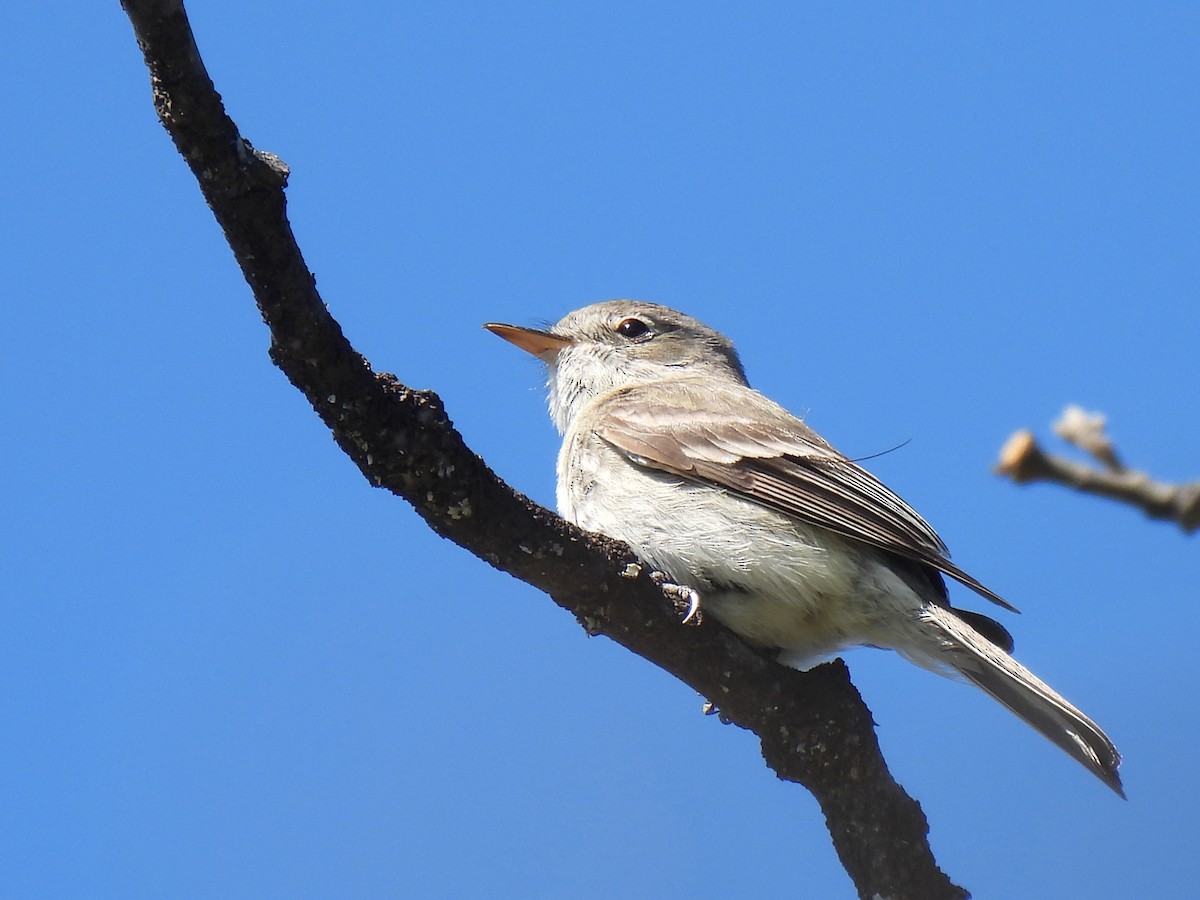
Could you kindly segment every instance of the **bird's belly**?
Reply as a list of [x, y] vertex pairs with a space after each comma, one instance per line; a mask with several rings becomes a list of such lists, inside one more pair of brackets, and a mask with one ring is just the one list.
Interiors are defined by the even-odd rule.
[[824, 658], [851, 644], [870, 643], [879, 611], [872, 598], [872, 554], [838, 536], [710, 486], [626, 464], [637, 477], [615, 479], [627, 489], [614, 491], [611, 478], [577, 479], [566, 497], [559, 496], [565, 514], [585, 529], [601, 532], [629, 543], [647, 563], [700, 592], [702, 608], [751, 643], [788, 650], [788, 658], [797, 661]]

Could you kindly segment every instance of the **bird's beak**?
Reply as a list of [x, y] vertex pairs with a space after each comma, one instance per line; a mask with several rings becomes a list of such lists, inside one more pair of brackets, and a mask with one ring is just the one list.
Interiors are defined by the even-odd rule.
[[571, 339], [559, 336], [546, 331], [499, 323], [487, 323], [483, 327], [521, 349], [546, 362], [550, 362], [561, 350], [573, 343]]

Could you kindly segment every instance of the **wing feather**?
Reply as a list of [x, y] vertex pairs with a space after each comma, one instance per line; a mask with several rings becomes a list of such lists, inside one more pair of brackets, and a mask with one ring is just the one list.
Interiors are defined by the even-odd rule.
[[950, 561], [947, 549], [932, 527], [898, 496], [860, 466], [842, 455], [800, 420], [750, 388], [740, 385], [715, 385], [684, 379], [625, 389], [605, 399], [592, 427], [599, 436], [638, 464], [719, 486], [806, 522], [931, 567], [955, 579], [1003, 607], [1016, 611], [1009, 603]]

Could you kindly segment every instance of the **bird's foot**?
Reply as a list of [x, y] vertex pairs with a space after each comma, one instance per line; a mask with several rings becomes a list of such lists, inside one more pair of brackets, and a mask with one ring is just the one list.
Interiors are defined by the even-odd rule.
[[682, 616], [682, 624], [689, 624], [698, 625], [702, 621], [701, 598], [698, 592], [694, 589], [685, 585], [674, 583], [665, 573], [652, 572], [651, 577], [663, 593], [673, 604], [677, 613]]

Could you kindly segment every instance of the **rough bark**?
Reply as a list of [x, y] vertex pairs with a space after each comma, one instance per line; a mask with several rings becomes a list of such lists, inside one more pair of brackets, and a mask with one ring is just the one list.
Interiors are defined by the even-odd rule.
[[939, 870], [927, 844], [927, 823], [919, 806], [893, 781], [880, 752], [869, 713], [840, 662], [800, 674], [755, 653], [712, 619], [684, 627], [670, 595], [625, 545], [578, 529], [508, 487], [465, 444], [434, 393], [409, 389], [390, 374], [377, 372], [353, 349], [324, 305], [294, 239], [285, 211], [286, 166], [275, 156], [254, 150], [227, 115], [200, 57], [180, 0], [123, 0], [149, 71], [158, 116], [198, 180], [203, 194], [225, 234], [271, 334], [270, 358], [303, 394], [368, 481], [405, 499], [434, 531], [496, 567], [544, 591], [592, 633], [605, 635], [684, 681], [717, 706], [724, 718], [759, 735], [765, 760], [781, 778], [804, 785], [819, 799], [838, 855], [862, 897], [935, 899], [968, 897]]

